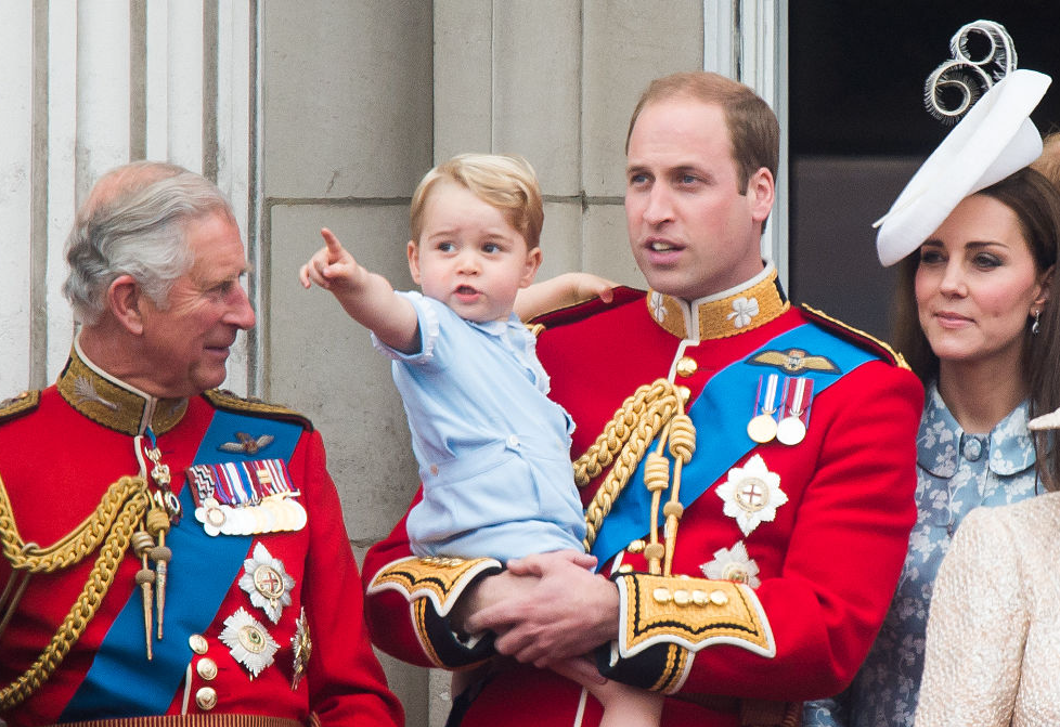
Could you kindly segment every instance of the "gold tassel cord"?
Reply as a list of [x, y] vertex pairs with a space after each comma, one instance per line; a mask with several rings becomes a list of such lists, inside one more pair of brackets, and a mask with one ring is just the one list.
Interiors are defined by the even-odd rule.
[[123, 477], [109, 487], [95, 512], [63, 538], [50, 546], [42, 548], [24, 543], [17, 528], [6, 489], [0, 479], [0, 542], [4, 555], [16, 570], [26, 570], [31, 573], [52, 572], [76, 564], [95, 550], [103, 540], [112, 526], [122, 505], [134, 491], [147, 491], [145, 481], [140, 477]]
[[[674, 461], [673, 480], [669, 501], [662, 511], [666, 518], [664, 530], [665, 546], [662, 574], [670, 577], [672, 570], [672, 564], [676, 543], [678, 526], [683, 513], [683, 506], [680, 501], [681, 476], [684, 465], [690, 461], [696, 447], [696, 432], [690, 417], [682, 411], [671, 422], [669, 432], [669, 451]], [[653, 511], [653, 524], [658, 515]]]
[[584, 487], [607, 467], [613, 465], [596, 492], [586, 511], [587, 534], [583, 544], [590, 549], [604, 520], [653, 440], [682, 409], [682, 399], [674, 385], [666, 379], [659, 379], [652, 383], [642, 386], [625, 401], [591, 447], [574, 462], [575, 483], [580, 487]]
[[6, 490], [0, 481], [0, 534], [3, 540], [3, 552], [14, 568], [32, 573], [48, 572], [80, 562], [96, 545], [88, 545], [102, 540], [102, 546], [84, 587], [55, 634], [33, 665], [0, 692], [0, 710], [9, 710], [21, 703], [45, 683], [80, 637], [100, 606], [129, 547], [132, 535], [143, 520], [150, 498], [145, 481], [140, 477], [123, 477], [110, 487], [94, 514], [62, 540], [47, 549], [25, 547], [15, 525]]

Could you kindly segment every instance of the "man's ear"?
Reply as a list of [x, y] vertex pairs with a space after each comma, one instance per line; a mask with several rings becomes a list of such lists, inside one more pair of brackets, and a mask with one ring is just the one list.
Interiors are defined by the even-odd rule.
[[772, 173], [766, 167], [761, 167], [749, 177], [746, 192], [751, 209], [752, 217], [756, 222], [764, 222], [768, 217], [772, 209], [775, 199], [775, 184]]
[[110, 313], [120, 325], [134, 335], [140, 336], [143, 332], [143, 315], [141, 309], [146, 299], [136, 280], [130, 275], [126, 274], [118, 277], [111, 283], [107, 290], [106, 300]]

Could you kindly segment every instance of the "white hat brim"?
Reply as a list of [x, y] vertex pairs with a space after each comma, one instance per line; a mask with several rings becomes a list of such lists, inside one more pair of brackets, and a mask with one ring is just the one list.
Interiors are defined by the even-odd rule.
[[918, 248], [944, 221], [962, 199], [995, 183], [1035, 161], [1042, 152], [1041, 136], [1028, 116], [1044, 95], [1052, 80], [1048, 75], [1025, 69], [1017, 69], [993, 86], [952, 130], [909, 181], [886, 215], [878, 221], [877, 249], [880, 261], [885, 266], [893, 265]]

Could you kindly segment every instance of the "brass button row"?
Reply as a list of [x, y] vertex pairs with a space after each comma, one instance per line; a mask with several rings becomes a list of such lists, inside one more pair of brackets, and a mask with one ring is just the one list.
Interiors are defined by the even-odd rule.
[[[208, 643], [205, 637], [200, 634], [192, 634], [189, 638], [189, 646], [194, 653], [201, 656], [195, 666], [197, 676], [206, 681], [213, 681], [218, 675], [218, 668], [215, 661], [203, 655], [208, 651]], [[217, 692], [213, 687], [205, 686], [197, 690], [195, 696], [195, 703], [202, 711], [212, 711], [217, 705], [218, 697]]]
[[680, 607], [691, 605], [704, 606], [711, 604], [717, 606], [723, 606], [727, 604], [729, 599], [726, 593], [720, 589], [708, 592], [701, 590], [670, 589], [665, 587], [656, 587], [652, 593], [653, 599], [658, 603], [663, 604], [671, 602]]

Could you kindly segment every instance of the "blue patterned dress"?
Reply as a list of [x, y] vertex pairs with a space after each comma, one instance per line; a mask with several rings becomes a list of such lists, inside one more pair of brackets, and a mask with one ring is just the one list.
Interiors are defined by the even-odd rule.
[[892, 605], [872, 649], [850, 688], [835, 698], [807, 703], [804, 710], [804, 727], [912, 727], [923, 666], [928, 608], [938, 568], [962, 519], [977, 506], [997, 506], [1016, 502], [1036, 494], [1035, 452], [1027, 428], [1028, 402], [1022, 402], [987, 435], [965, 434], [940, 397], [935, 383], [928, 388], [918, 439], [918, 520], [912, 531], [908, 551]]

